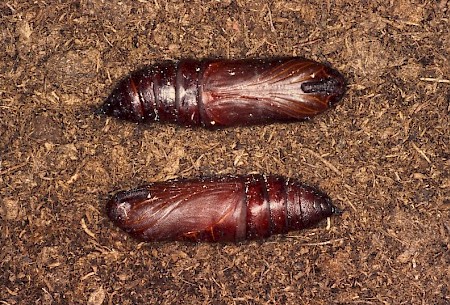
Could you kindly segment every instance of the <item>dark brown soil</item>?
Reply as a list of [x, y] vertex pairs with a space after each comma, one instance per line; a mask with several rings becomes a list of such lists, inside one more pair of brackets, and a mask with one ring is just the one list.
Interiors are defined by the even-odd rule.
[[[0, 2], [0, 246], [0, 304], [333, 304], [450, 304], [450, 27], [449, 22], [450, 4], [447, 0], [425, 1], [231, 1], [25, 1], [13, 0]], [[211, 131], [156, 124], [142, 126], [93, 115], [92, 110], [103, 101], [119, 78], [136, 68], [163, 59], [219, 57], [236, 58], [299, 55], [331, 64], [347, 76], [349, 89], [339, 106], [307, 123], [282, 124]], [[135, 241], [112, 225], [105, 215], [105, 200], [110, 192], [151, 181], [229, 173], [234, 174], [262, 173], [295, 177], [325, 190], [346, 213], [316, 227], [284, 237], [236, 245], [167, 243], [146, 244]]]

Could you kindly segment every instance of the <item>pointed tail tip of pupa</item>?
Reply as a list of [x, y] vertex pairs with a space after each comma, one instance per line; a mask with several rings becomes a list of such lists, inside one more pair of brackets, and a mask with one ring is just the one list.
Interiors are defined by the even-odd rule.
[[105, 105], [103, 105], [99, 107], [95, 107], [93, 110], [93, 114], [95, 115], [102, 116], [106, 114], [106, 112]]
[[337, 215], [342, 215], [344, 211], [335, 206], [332, 206], [332, 214]]

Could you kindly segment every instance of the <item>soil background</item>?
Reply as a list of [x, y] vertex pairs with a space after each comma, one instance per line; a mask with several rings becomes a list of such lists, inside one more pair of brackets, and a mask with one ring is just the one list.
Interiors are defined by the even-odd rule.
[[[0, 2], [0, 212], [0, 304], [450, 304], [450, 104], [450, 4], [447, 0], [433, 1], [170, 1], [22, 1], [13, 0]], [[95, 115], [92, 111], [102, 103], [119, 79], [134, 69], [165, 59], [222, 57], [227, 58], [269, 57], [277, 56], [302, 56], [330, 64], [346, 76], [349, 91], [335, 108], [307, 122], [236, 128], [212, 131], [159, 124], [138, 125]], [[245, 242], [241, 244], [138, 243], [114, 226], [105, 215], [105, 203], [111, 192], [169, 178], [251, 173], [274, 174], [300, 179], [325, 191], [345, 213], [310, 229], [260, 242]]]

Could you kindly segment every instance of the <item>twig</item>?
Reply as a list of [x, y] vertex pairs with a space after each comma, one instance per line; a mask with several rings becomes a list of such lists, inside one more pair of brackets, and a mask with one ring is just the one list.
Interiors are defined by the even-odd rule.
[[94, 239], [96, 239], [96, 237], [94, 233], [88, 228], [84, 219], [83, 217], [80, 222], [81, 226], [85, 233]]
[[356, 206], [349, 200], [347, 196], [345, 196], [345, 199], [339, 196], [337, 196], [337, 199], [341, 200], [340, 201], [348, 203], [352, 209], [356, 212], [357, 210]]
[[445, 83], [450, 84], [450, 80], [449, 79], [445, 79], [431, 78], [420, 78], [421, 81], [433, 82], [440, 83]]
[[[320, 246], [332, 244], [341, 242], [345, 239], [344, 238], [340, 238], [338, 239], [330, 240], [321, 242], [313, 243], [304, 243], [300, 245], [302, 246]], [[297, 236], [289, 236], [288, 234], [287, 238], [297, 238]]]
[[321, 156], [317, 153], [307, 148], [306, 147], [306, 151], [307, 151], [312, 155], [317, 158], [323, 163], [330, 169], [336, 173], [338, 175], [342, 175], [342, 174], [333, 164], [326, 160]]
[[427, 162], [431, 164], [431, 161], [423, 151], [412, 142], [411, 143], [412, 147], [424, 158]]
[[25, 166], [29, 163], [28, 162], [24, 162], [24, 163], [13, 166], [6, 169], [2, 171], [0, 171], [0, 176], [1, 176], [8, 173], [12, 172]]
[[267, 3], [266, 5], [268, 12], [269, 20], [269, 24], [272, 32], [276, 32], [275, 28], [273, 24], [272, 15], [270, 8]]

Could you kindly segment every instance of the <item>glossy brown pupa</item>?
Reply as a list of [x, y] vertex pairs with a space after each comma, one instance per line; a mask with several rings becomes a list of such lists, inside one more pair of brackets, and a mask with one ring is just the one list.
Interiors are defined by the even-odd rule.
[[183, 126], [202, 126], [208, 128], [219, 128], [239, 125], [244, 126], [282, 122], [290, 122], [306, 120], [325, 111], [340, 100], [346, 89], [344, 77], [340, 73], [328, 66], [308, 59], [294, 57], [289, 58], [247, 59], [236, 60], [218, 59], [165, 61], [144, 68], [134, 72], [120, 81], [101, 107], [97, 110], [97, 114], [104, 114], [135, 122], [161, 122], [177, 124]]
[[185, 241], [208, 242], [237, 242], [245, 240], [263, 239], [275, 234], [281, 234], [309, 227], [332, 215], [341, 213], [332, 203], [329, 197], [322, 192], [298, 181], [277, 176], [250, 175], [246, 176], [230, 176], [176, 180], [152, 183], [133, 190], [117, 192], [107, 203], [107, 214], [116, 225], [136, 238], [143, 241]]

